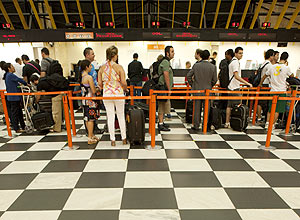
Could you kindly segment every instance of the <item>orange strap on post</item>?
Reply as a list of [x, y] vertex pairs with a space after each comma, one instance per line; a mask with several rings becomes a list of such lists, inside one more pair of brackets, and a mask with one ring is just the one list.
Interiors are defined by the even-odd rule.
[[[132, 85], [130, 85], [130, 96], [134, 96], [134, 86]], [[134, 106], [134, 101], [132, 98], [130, 102], [132, 106], [133, 104]]]
[[[258, 103], [258, 99], [256, 99], [255, 102], [254, 106], [253, 115], [252, 125], [255, 125], [256, 120], [256, 116]], [[260, 87], [257, 87], [257, 92], [261, 91], [260, 90]], [[260, 95], [258, 94], [255, 96], [257, 97]]]
[[151, 123], [150, 125], [152, 126], [149, 126], [149, 130], [151, 130], [151, 147], [154, 148], [155, 148], [155, 134], [156, 136], [155, 127], [156, 110], [156, 97], [153, 93], [153, 90], [151, 96], [150, 104], [151, 112], [150, 110], [151, 116], [151, 118], [149, 118], [149, 123], [151, 119]]
[[[296, 100], [294, 99], [292, 100], [291, 101], [290, 106], [289, 113], [286, 125], [285, 134], [288, 134], [290, 129], [290, 126], [292, 119], [293, 112], [295, 103]], [[296, 97], [297, 91], [298, 90], [293, 90], [292, 95], [292, 97]]]
[[69, 112], [68, 105], [68, 101], [66, 96], [63, 96], [64, 113], [65, 117], [65, 122], [67, 131], [68, 143], [69, 148], [72, 148], [73, 146], [72, 139], [71, 128], [70, 123]]
[[266, 142], [265, 147], [269, 147], [270, 145], [271, 138], [273, 125], [275, 116], [276, 106], [278, 98], [278, 96], [273, 96], [272, 103], [272, 105], [270, 115], [269, 124], [268, 129]]
[[[72, 127], [73, 135], [76, 136], [76, 129], [75, 120], [74, 113], [73, 104], [73, 100], [69, 99], [68, 98], [70, 110], [71, 119]], [[72, 91], [68, 91], [68, 97], [72, 97]]]
[[[206, 134], [207, 132], [208, 117], [209, 105], [209, 99], [205, 99], [205, 104], [204, 113], [203, 128], [203, 134]], [[205, 92], [205, 96], [207, 96], [208, 98], [209, 94], [209, 90], [206, 90]]]
[[7, 106], [5, 98], [4, 91], [0, 91], [1, 95], [1, 99], [3, 107], [3, 109], [5, 117], [6, 124], [8, 133], [9, 138], [10, 137], [12, 137], [12, 133], [11, 131], [9, 117], [8, 113]]

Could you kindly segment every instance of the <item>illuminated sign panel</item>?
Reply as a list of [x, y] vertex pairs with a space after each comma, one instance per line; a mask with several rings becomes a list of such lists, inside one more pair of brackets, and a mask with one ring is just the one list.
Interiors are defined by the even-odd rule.
[[0, 36], [0, 41], [4, 42], [15, 41], [22, 41], [22, 39], [21, 35], [9, 34], [3, 34], [1, 35]]
[[65, 32], [65, 39], [68, 40], [80, 40], [85, 39], [89, 40], [94, 39], [94, 33], [92, 32]]
[[95, 33], [95, 39], [99, 39], [97, 40], [102, 39], [123, 39], [124, 37], [124, 33], [116, 33], [109, 32], [105, 33]]
[[159, 40], [170, 39], [171, 37], [171, 33], [169, 32], [143, 32], [143, 38], [151, 39], [155, 40]]
[[248, 38], [250, 40], [276, 40], [276, 33], [249, 33]]
[[246, 40], [247, 34], [245, 33], [227, 32], [229, 33], [219, 33], [219, 39], [222, 40]]
[[175, 32], [177, 33], [173, 33], [173, 38], [180, 39], [200, 39], [200, 33], [186, 32]]

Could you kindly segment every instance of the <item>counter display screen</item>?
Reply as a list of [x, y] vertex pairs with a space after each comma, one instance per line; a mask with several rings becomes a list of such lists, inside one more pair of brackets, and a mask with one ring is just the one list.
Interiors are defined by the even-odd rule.
[[219, 39], [222, 40], [246, 40], [247, 33], [246, 35], [246, 33], [238, 33], [232, 32], [230, 33], [219, 33]]
[[105, 33], [95, 33], [95, 38], [96, 40], [107, 39], [123, 39], [124, 37], [124, 33], [119, 33], [121, 32], [117, 33], [107, 32]]
[[295, 33], [294, 35], [294, 39], [297, 40], [299, 40], [300, 38], [300, 33]]
[[248, 38], [250, 40], [276, 40], [276, 33], [249, 33]]
[[15, 41], [22, 41], [22, 39], [21, 35], [9, 34], [1, 34], [0, 37], [0, 41], [4, 42]]
[[77, 40], [90, 39], [94, 39], [94, 33], [92, 32], [65, 32], [65, 39], [68, 40]]
[[169, 32], [162, 32], [156, 31], [158, 32], [143, 32], [143, 38], [154, 40], [158, 40], [169, 39], [171, 38], [171, 33]]
[[200, 39], [200, 33], [186, 32], [176, 32], [174, 33], [173, 34], [173, 38], [178, 39]]

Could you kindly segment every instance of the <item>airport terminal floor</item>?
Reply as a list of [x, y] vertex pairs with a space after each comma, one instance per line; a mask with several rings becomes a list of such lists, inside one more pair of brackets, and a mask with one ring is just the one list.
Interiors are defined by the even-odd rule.
[[[117, 134], [117, 147], [111, 147], [108, 132], [98, 136], [102, 140], [96, 145], [88, 145], [86, 135], [73, 138], [73, 143], [81, 148], [75, 151], [65, 151], [61, 150], [67, 143], [66, 131], [57, 134], [35, 135], [22, 134], [10, 139], [5, 138], [7, 126], [1, 125], [0, 152], [0, 220], [57, 220], [92, 220], [96, 219], [111, 220], [227, 220], [297, 220], [300, 216], [300, 133], [287, 137], [272, 134], [271, 145], [278, 149], [270, 152], [257, 149], [259, 145], [263, 145], [266, 139], [266, 130], [258, 126], [248, 126], [246, 132], [237, 132], [230, 129], [220, 129], [207, 136], [192, 130], [190, 125], [186, 124], [183, 118], [184, 110], [172, 109], [170, 125], [171, 132], [157, 132], [156, 144], [162, 146], [162, 150], [152, 151], [145, 150], [144, 146], [122, 145], [120, 135]], [[77, 133], [81, 135], [85, 133], [81, 112], [75, 112]], [[99, 127], [104, 128], [107, 114], [102, 113], [99, 122]], [[150, 137], [147, 133], [145, 145], [150, 144]]]

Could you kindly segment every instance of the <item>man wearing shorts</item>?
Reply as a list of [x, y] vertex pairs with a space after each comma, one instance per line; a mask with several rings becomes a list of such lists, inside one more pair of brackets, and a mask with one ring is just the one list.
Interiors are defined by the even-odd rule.
[[[286, 79], [291, 76], [293, 77], [294, 76], [291, 71], [289, 67], [286, 64], [289, 56], [287, 52], [283, 52], [280, 57], [280, 60], [278, 64], [273, 65], [271, 69], [267, 71], [265, 75], [263, 76], [262, 81], [268, 77], [269, 77], [270, 82], [271, 92], [276, 92], [280, 91], [284, 92], [288, 90], [287, 89]], [[274, 125], [277, 120], [279, 115], [279, 113], [285, 112], [286, 101], [284, 100], [280, 100], [282, 101], [278, 101], [276, 107], [276, 111], [274, 121]], [[265, 126], [266, 127], [268, 127], [269, 123], [272, 101], [270, 101], [269, 104], [269, 111], [267, 117], [267, 122]], [[284, 97], [287, 95], [283, 94], [279, 94], [281, 95], [275, 94], [280, 97]], [[273, 128], [274, 130], [274, 126], [273, 124]]]
[[[160, 64], [158, 69], [159, 79], [158, 85], [162, 88], [164, 88], [160, 90], [171, 90], [173, 86], [173, 71], [170, 64], [170, 60], [174, 58], [174, 48], [171, 46], [167, 46], [165, 49], [165, 57], [161, 63]], [[159, 122], [158, 127], [159, 131], [170, 131], [169, 126], [167, 125], [163, 122], [164, 114], [170, 114], [171, 106], [170, 99], [166, 100], [162, 101], [158, 100], [158, 110]]]
[[[239, 91], [240, 87], [240, 83], [244, 83], [244, 84], [249, 86], [252, 87], [252, 84], [249, 83], [242, 78], [241, 77], [241, 69], [239, 60], [241, 60], [243, 56], [243, 48], [238, 46], [235, 50], [235, 57], [234, 57], [229, 65], [229, 76], [230, 82], [228, 86], [228, 90], [231, 91]], [[229, 128], [230, 126], [229, 122], [230, 122], [231, 109], [236, 105], [240, 104], [241, 100], [228, 100], [228, 103], [226, 111], [226, 119], [225, 128]], [[241, 94], [240, 94], [234, 93], [236, 94], [227, 94], [230, 96], [241, 96]]]

